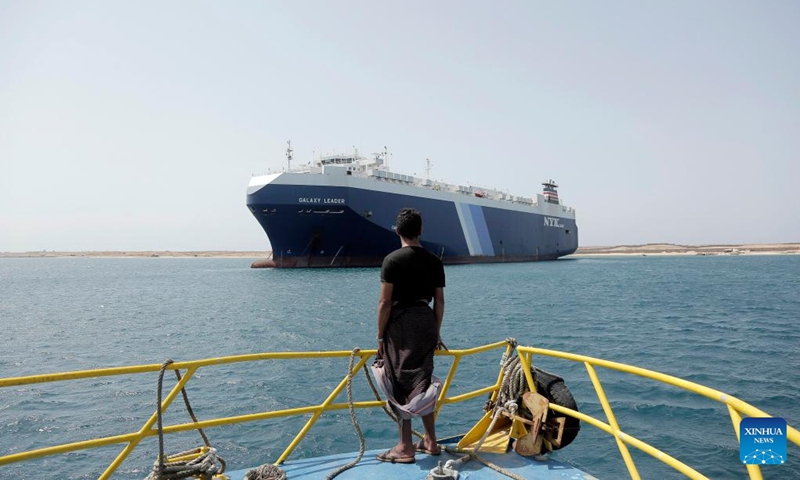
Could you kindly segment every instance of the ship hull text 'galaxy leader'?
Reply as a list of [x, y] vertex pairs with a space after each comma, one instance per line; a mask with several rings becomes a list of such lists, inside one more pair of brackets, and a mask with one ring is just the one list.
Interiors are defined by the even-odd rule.
[[551, 260], [575, 252], [578, 246], [578, 234], [574, 210], [561, 204], [553, 180], [544, 182], [544, 192], [535, 198], [515, 197], [502, 192], [470, 186], [459, 186], [392, 173], [385, 162], [385, 152], [367, 159], [356, 154], [323, 156], [311, 166], [291, 169], [292, 149], [288, 148], [289, 169], [284, 172], [253, 177], [247, 189], [247, 206], [267, 234], [272, 248], [272, 259], [256, 262], [254, 266], [285, 267], [340, 267], [379, 266], [384, 256], [399, 247], [399, 239], [394, 231], [394, 221], [401, 208], [410, 207], [420, 211], [424, 222], [422, 244], [448, 264], [465, 263]]

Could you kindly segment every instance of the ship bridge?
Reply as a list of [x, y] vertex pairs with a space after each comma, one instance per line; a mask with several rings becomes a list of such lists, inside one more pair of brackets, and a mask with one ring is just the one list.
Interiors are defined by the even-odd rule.
[[331, 155], [329, 156], [322, 157], [318, 164], [319, 166], [334, 165], [352, 164], [357, 162], [361, 158], [351, 155]]

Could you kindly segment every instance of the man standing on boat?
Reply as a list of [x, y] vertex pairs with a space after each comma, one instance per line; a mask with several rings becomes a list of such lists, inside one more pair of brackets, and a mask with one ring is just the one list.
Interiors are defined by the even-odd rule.
[[[442, 381], [433, 376], [434, 350], [445, 347], [440, 338], [440, 330], [444, 312], [444, 297], [445, 277], [443, 265], [440, 259], [420, 245], [422, 218], [417, 209], [405, 208], [398, 214], [395, 227], [402, 246], [385, 257], [381, 269], [381, 289], [378, 307], [378, 358], [374, 369], [390, 405], [398, 417], [399, 441], [396, 446], [377, 456], [377, 460], [395, 463], [414, 463], [416, 451], [436, 456], [441, 453], [436, 441], [434, 414], [436, 402]], [[421, 416], [426, 436], [416, 444], [411, 442], [411, 417]]]

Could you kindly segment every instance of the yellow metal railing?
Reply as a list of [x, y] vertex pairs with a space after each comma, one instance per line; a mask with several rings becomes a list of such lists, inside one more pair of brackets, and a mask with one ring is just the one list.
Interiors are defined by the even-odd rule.
[[[626, 466], [632, 479], [640, 479], [639, 474], [627, 448], [630, 445], [652, 456], [692, 479], [707, 479], [702, 474], [671, 456], [652, 446], [624, 432], [620, 428], [600, 382], [595, 367], [602, 367], [650, 379], [695, 393], [726, 405], [732, 421], [737, 441], [739, 437], [739, 425], [743, 415], [750, 417], [770, 417], [772, 416], [728, 394], [676, 377], [649, 370], [620, 363], [569, 353], [538, 348], [519, 346], [517, 350], [526, 373], [529, 389], [534, 390], [533, 381], [528, 373], [531, 366], [531, 355], [538, 355], [558, 358], [583, 363], [594, 387], [608, 423], [576, 411], [550, 403], [550, 409], [577, 418], [598, 428], [612, 435], [615, 439]], [[800, 432], [787, 424], [787, 439], [800, 448]], [[758, 480], [762, 478], [759, 465], [748, 465], [747, 470], [751, 479]]]
[[[690, 391], [727, 405], [737, 438], [739, 423], [743, 415], [753, 417], [770, 417], [766, 413], [734, 397], [689, 381], [652, 371], [619, 363], [564, 352], [521, 346], [517, 349], [530, 390], [535, 390], [530, 370], [533, 354], [584, 363], [608, 422], [551, 403], [550, 408], [563, 414], [577, 418], [613, 436], [632, 479], [640, 478], [627, 446], [632, 446], [654, 457], [690, 478], [699, 479], [707, 478], [673, 457], [626, 433], [619, 426], [596, 371], [595, 367], [607, 368], [654, 380]], [[274, 464], [283, 463], [303, 439], [324, 412], [348, 409], [348, 402], [334, 402], [347, 385], [348, 373], [319, 404], [212, 419], [162, 427], [165, 435], [184, 431], [301, 415], [312, 415]], [[349, 374], [355, 376], [376, 353], [374, 349], [353, 352], [343, 351], [315, 352], [279, 352], [232, 356], [173, 363], [167, 366], [168, 370], [183, 371], [183, 375], [162, 401], [162, 411], [166, 411], [184, 387], [201, 368], [254, 361], [316, 359], [357, 356], [358, 361]], [[138, 431], [123, 434], [64, 444], [0, 456], [0, 466], [64, 453], [113, 445], [124, 445], [122, 450], [99, 478], [106, 479], [112, 475], [145, 437], [158, 435], [154, 425], [158, 417], [155, 411]], [[447, 397], [462, 358], [504, 348], [507, 356], [513, 348], [505, 341], [469, 349], [436, 352], [438, 356], [452, 356], [453, 360], [442, 388], [436, 410], [437, 416], [442, 406], [458, 403], [488, 394], [495, 398], [503, 380], [502, 368], [494, 384], [449, 397]], [[154, 364], [0, 379], [0, 388], [102, 377], [150, 373], [157, 373], [162, 366]], [[353, 401], [354, 408], [378, 408], [385, 405], [384, 401]], [[788, 426], [787, 438], [800, 447], [800, 432]], [[751, 479], [760, 479], [761, 475], [758, 465], [747, 465]]]
[[[348, 402], [333, 402], [346, 386], [348, 378], [347, 373], [321, 404], [240, 415], [166, 426], [162, 427], [165, 435], [185, 431], [285, 417], [310, 414], [310, 418], [274, 464], [281, 464], [289, 456], [324, 412], [350, 408]], [[165, 369], [183, 371], [181, 379], [162, 400], [161, 409], [166, 411], [185, 386], [201, 368], [235, 363], [274, 360], [295, 360], [348, 357], [352, 354], [360, 358], [350, 373], [353, 377], [362, 369], [368, 360], [376, 354], [375, 349], [354, 352], [342, 351], [314, 352], [279, 352], [232, 356], [171, 363]], [[99, 478], [108, 480], [144, 438], [157, 435], [157, 430], [154, 426], [158, 418], [155, 411], [138, 431], [129, 433], [64, 444], [0, 456], [0, 466], [70, 452], [114, 445], [125, 444], [122, 450]], [[163, 367], [154, 364], [39, 375], [0, 379], [0, 388], [93, 378], [158, 372]], [[495, 384], [453, 397], [446, 396], [462, 358], [501, 348], [509, 349], [507, 342], [499, 342], [471, 349], [436, 352], [441, 356], [452, 356], [454, 359], [442, 388], [437, 409], [446, 404], [461, 402], [499, 389], [502, 379], [501, 374]], [[354, 408], [378, 408], [385, 405], [384, 401], [353, 401]]]

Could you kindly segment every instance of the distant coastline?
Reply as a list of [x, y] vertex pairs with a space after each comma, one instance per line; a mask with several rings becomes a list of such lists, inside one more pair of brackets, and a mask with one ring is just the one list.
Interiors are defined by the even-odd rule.
[[[646, 255], [755, 255], [778, 254], [800, 254], [800, 243], [756, 244], [743, 244], [727, 245], [723, 244], [701, 245], [681, 245], [665, 243], [653, 243], [641, 245], [600, 246], [580, 247], [573, 256]], [[61, 251], [0, 252], [0, 258], [45, 258], [49, 257], [112, 258], [238, 258], [259, 259], [269, 257], [270, 251], [225, 251], [221, 250], [201, 251], [163, 251], [149, 250], [147, 251]]]
[[11, 252], [0, 252], [0, 258], [22, 258], [61, 257], [106, 258], [251, 258], [255, 259], [268, 257], [270, 251], [264, 251], [167, 251], [148, 250], [148, 251], [49, 251]]
[[800, 254], [800, 243], [754, 244], [739, 244], [681, 245], [665, 243], [652, 243], [641, 245], [626, 245], [607, 247], [601, 246], [579, 247], [574, 256], [617, 255], [741, 255], [790, 254]]

